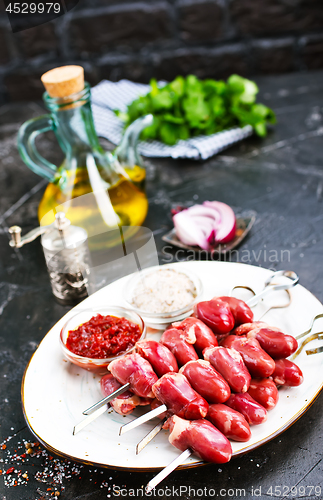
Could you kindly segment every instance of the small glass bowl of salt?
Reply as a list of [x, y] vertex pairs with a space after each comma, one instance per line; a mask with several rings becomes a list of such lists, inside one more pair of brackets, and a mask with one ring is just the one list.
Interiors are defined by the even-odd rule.
[[134, 310], [143, 317], [146, 325], [151, 328], [159, 330], [163, 330], [170, 324], [177, 321], [181, 321], [192, 314], [194, 305], [200, 299], [203, 289], [201, 281], [196, 274], [181, 267], [163, 265], [152, 267], [136, 273], [127, 281], [123, 291], [123, 296], [128, 306]]

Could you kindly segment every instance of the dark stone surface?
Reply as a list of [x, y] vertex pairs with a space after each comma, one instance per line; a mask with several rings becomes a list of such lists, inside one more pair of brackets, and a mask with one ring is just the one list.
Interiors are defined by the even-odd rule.
[[253, 47], [254, 71], [260, 74], [272, 74], [285, 73], [295, 70], [295, 64], [294, 56], [295, 48], [295, 43], [293, 39], [289, 39], [285, 40], [279, 40], [274, 43], [269, 40], [261, 40], [253, 42], [252, 47]]
[[[45, 89], [40, 79], [42, 74], [56, 66], [47, 61], [43, 63], [41, 62], [31, 71], [23, 64], [12, 69], [4, 78], [4, 83], [7, 93], [11, 101], [21, 101], [40, 100]], [[77, 61], [66, 61], [58, 64], [58, 66], [65, 64], [81, 64], [84, 68], [85, 79], [92, 85], [96, 84], [99, 80], [97, 70], [90, 64]]]
[[[172, 227], [170, 212], [172, 205], [214, 199], [219, 199], [240, 209], [257, 210], [257, 221], [250, 235], [239, 248], [241, 258], [249, 250], [247, 263], [268, 268], [289, 268], [298, 272], [302, 284], [323, 301], [323, 269], [322, 265], [323, 243], [323, 170], [322, 147], [323, 125], [322, 105], [323, 97], [323, 72], [256, 78], [261, 90], [259, 100], [274, 108], [279, 122], [265, 139], [251, 138], [204, 162], [160, 160], [150, 161], [148, 192], [150, 207], [145, 226], [154, 231], [161, 265], [176, 257], [176, 250], [166, 246], [160, 237]], [[33, 454], [17, 464], [11, 457], [14, 453], [22, 454], [26, 447], [18, 448], [23, 441], [35, 442], [23, 419], [20, 398], [20, 385], [26, 363], [47, 331], [64, 315], [68, 308], [56, 304], [52, 296], [40, 243], [36, 241], [17, 252], [9, 248], [7, 229], [11, 224], [21, 224], [26, 231], [37, 225], [37, 207], [46, 184], [23, 165], [16, 150], [16, 134], [22, 122], [43, 112], [42, 107], [34, 103], [23, 105], [19, 103], [0, 107], [0, 393], [0, 444], [10, 437], [1, 453], [0, 469], [6, 471], [12, 464], [18, 470], [27, 471], [29, 478], [28, 486], [6, 487], [0, 475], [0, 500], [33, 500], [54, 498], [48, 488], [58, 488], [61, 500], [101, 500], [113, 497], [113, 485], [140, 488], [152, 477], [152, 473], [134, 473], [102, 469], [88, 465], [72, 464], [35, 446]], [[200, 498], [206, 499], [208, 495], [189, 493], [189, 488], [213, 488], [218, 498], [241, 498], [266, 500], [272, 498], [322, 499], [322, 494], [309, 491], [311, 486], [323, 488], [322, 453], [323, 397], [321, 395], [306, 413], [285, 432], [259, 448], [222, 466], [212, 465], [174, 472], [160, 487], [177, 488], [178, 498]], [[58, 162], [60, 155], [53, 137], [41, 137], [41, 150], [52, 156], [52, 161]], [[279, 256], [275, 262], [268, 262], [268, 249], [275, 249]], [[277, 493], [293, 486], [298, 488], [297, 495]], [[177, 498], [176, 492], [171, 497], [156, 493], [155, 498]], [[58, 469], [66, 470], [58, 481]], [[189, 255], [181, 253], [179, 259], [185, 259]], [[179, 487], [186, 488], [179, 496]], [[109, 444], [103, 443], [109, 453]], [[220, 496], [222, 489], [228, 492]]]
[[221, 49], [211, 49], [207, 50], [201, 49], [180, 49], [156, 57], [154, 64], [153, 73], [157, 79], [172, 79], [179, 75], [194, 74], [200, 78], [213, 78], [217, 79], [228, 78], [233, 72], [247, 77], [250, 73], [247, 55], [247, 49], [241, 44], [236, 44]]
[[8, 74], [4, 79], [4, 83], [5, 85], [11, 100], [16, 101], [33, 100], [33, 99], [37, 100], [41, 99], [44, 89], [40, 79], [41, 75], [45, 72], [42, 68], [37, 69], [32, 72], [24, 68], [18, 68]]
[[[248, 76], [323, 68], [321, 39], [323, 24], [323, 12], [321, 0], [160, 0], [81, 0], [67, 14], [51, 22], [12, 35], [3, 0], [0, 0], [0, 103], [24, 99], [39, 99], [39, 93], [37, 78], [45, 65], [47, 69], [62, 65], [78, 63], [91, 68], [91, 84], [98, 83], [101, 78], [129, 78], [136, 81], [146, 82], [153, 76], [169, 80], [181, 73], [187, 74], [196, 72], [201, 77], [225, 77], [232, 73]], [[292, 37], [294, 41], [292, 45], [288, 42]]]
[[180, 3], [178, 7], [179, 17], [179, 28], [181, 37], [185, 41], [195, 41], [214, 40], [220, 37], [223, 33], [223, 10], [221, 6], [213, 1], [199, 2], [184, 1]]
[[29, 58], [45, 54], [49, 54], [54, 57], [59, 55], [59, 44], [58, 39], [55, 33], [55, 26], [53, 22], [50, 22], [21, 32], [15, 35], [19, 40], [22, 56], [25, 58]]
[[301, 41], [300, 57], [306, 68], [312, 70], [317, 69], [322, 67], [323, 63], [323, 35], [317, 35], [315, 36], [311, 36], [305, 37]]
[[135, 82], [148, 83], [152, 75], [149, 66], [148, 58], [143, 56], [125, 56], [122, 58], [114, 58], [109, 56], [103, 59], [100, 64], [100, 75], [102, 79], [107, 79], [113, 81], [117, 81], [125, 78]]
[[71, 46], [82, 53], [93, 52], [104, 53], [107, 48], [113, 48], [117, 46], [125, 48], [132, 49], [147, 43], [156, 41], [162, 38], [167, 38], [171, 35], [170, 26], [170, 19], [168, 13], [167, 4], [163, 3], [150, 6], [138, 3], [138, 4], [124, 6], [113, 8], [108, 12], [98, 13], [92, 17], [89, 16], [77, 18], [72, 21], [70, 26]]
[[7, 46], [6, 38], [6, 34], [5, 30], [0, 28], [0, 64], [4, 64], [8, 62], [10, 58], [9, 59], [9, 54]]
[[281, 0], [272, 0], [269, 2], [254, 0], [233, 0], [230, 4], [230, 10], [233, 21], [243, 35], [272, 35], [283, 32], [301, 32], [323, 28], [323, 10], [320, 0], [299, 0], [288, 2]]

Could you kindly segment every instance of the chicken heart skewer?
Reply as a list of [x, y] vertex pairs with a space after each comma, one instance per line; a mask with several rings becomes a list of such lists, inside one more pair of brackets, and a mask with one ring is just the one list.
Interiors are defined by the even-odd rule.
[[[154, 396], [151, 390], [153, 384], [158, 380], [157, 376], [149, 362], [137, 353], [133, 353], [125, 357], [116, 359], [110, 363], [109, 367], [112, 374], [117, 380], [118, 382], [123, 384], [122, 390], [118, 393], [124, 392], [130, 387], [136, 395], [140, 397], [146, 398], [148, 397], [153, 398]], [[75, 434], [96, 418], [106, 411], [107, 407], [104, 402], [94, 412], [81, 422], [74, 427], [73, 434]], [[110, 395], [111, 400], [114, 394]]]
[[[171, 353], [167, 347], [154, 340], [146, 340], [138, 341], [136, 344], [136, 349], [139, 354], [151, 364], [155, 372], [159, 377], [168, 372], [172, 371], [177, 372], [178, 368], [177, 362], [175, 356]], [[124, 384], [118, 391], [118, 393], [114, 393], [102, 399], [87, 409], [82, 412], [85, 415], [90, 415], [110, 401], [115, 397], [122, 394], [122, 390], [126, 391], [130, 386], [130, 384]]]
[[[149, 443], [158, 433], [162, 429], [163, 423], [166, 420], [164, 419], [151, 429], [151, 431], [140, 441], [139, 441], [136, 447], [136, 454], [143, 450]], [[251, 329], [256, 328], [260, 328], [262, 327], [267, 328], [267, 324], [262, 322], [258, 321], [252, 323], [248, 323], [242, 324], [235, 329], [238, 335], [248, 334]], [[231, 305], [236, 309], [235, 314], [236, 319], [239, 321], [239, 315], [241, 320], [241, 314], [245, 314], [243, 318], [245, 322], [250, 312], [244, 307], [241, 311], [237, 310], [237, 306], [243, 304], [243, 302], [237, 299], [233, 298]], [[291, 297], [289, 289], [286, 290], [289, 300], [285, 304], [281, 305], [272, 306], [265, 311], [260, 318], [263, 318], [270, 310], [280, 308], [285, 308], [289, 306], [291, 302]], [[243, 287], [249, 289], [255, 296], [256, 294], [252, 289], [248, 287]], [[188, 361], [185, 366], [194, 363], [193, 361]], [[196, 318], [186, 318], [188, 319], [183, 321], [193, 320]], [[230, 297], [221, 297], [221, 299], [230, 299]], [[230, 350], [226, 350], [229, 357]], [[183, 372], [183, 366], [180, 370], [180, 373]], [[237, 389], [236, 384], [233, 388]], [[212, 400], [207, 402], [212, 403]], [[193, 386], [197, 391], [199, 390]], [[229, 379], [232, 379], [232, 375]], [[190, 384], [191, 382], [190, 378], [189, 380]], [[245, 383], [248, 381], [245, 379]], [[209, 399], [206, 397], [207, 401]], [[237, 380], [234, 382], [237, 383]], [[252, 322], [252, 318], [250, 318]], [[202, 394], [202, 396], [206, 396]]]
[[130, 388], [130, 383], [127, 383], [122, 386], [109, 395], [105, 397], [81, 413], [85, 415], [90, 415], [92, 414], [109, 402], [116, 398]]
[[150, 442], [162, 429], [167, 419], [166, 417], [160, 421], [157, 425], [150, 430], [144, 438], [137, 443], [136, 448], [136, 455], [138, 455]]
[[170, 429], [169, 442], [183, 452], [151, 480], [149, 482], [146, 487], [146, 493], [151, 491], [176, 468], [193, 453], [195, 453], [205, 461], [219, 464], [226, 463], [231, 459], [232, 453], [231, 445], [227, 438], [210, 422], [206, 420], [184, 420], [177, 416], [173, 416], [167, 421], [166, 426]]
[[[265, 282], [265, 287], [263, 291], [253, 297], [248, 302], [255, 304], [259, 299], [271, 291], [277, 290], [288, 289], [296, 285], [298, 281], [298, 277], [294, 272], [288, 271], [278, 271]], [[74, 427], [73, 434], [76, 433], [98, 417], [107, 410], [107, 403], [130, 388], [130, 384], [126, 383], [115, 392], [107, 396], [83, 412], [83, 413], [93, 417], [85, 419], [76, 426]], [[206, 347], [210, 347], [212, 344], [212, 339], [206, 330], [211, 330], [205, 325], [201, 328], [196, 328], [195, 330], [199, 335], [195, 342], [199, 351]], [[287, 284], [271, 284], [273, 279], [277, 276], [286, 276], [293, 280], [292, 282]], [[192, 322], [199, 320], [193, 318], [186, 318], [188, 319], [183, 321]], [[185, 360], [198, 359], [197, 355], [196, 355]], [[230, 303], [231, 298], [229, 297], [223, 298]], [[161, 414], [165, 409], [160, 408]], [[175, 370], [175, 368], [171, 366], [170, 370]], [[156, 435], [153, 430], [151, 436]], [[233, 315], [234, 313], [234, 308], [232, 307]], [[147, 445], [150, 440], [146, 440]], [[140, 341], [143, 342], [150, 342], [148, 341]], [[161, 349], [160, 344], [158, 349]], [[193, 352], [194, 350], [193, 345], [192, 347]], [[105, 406], [104, 410], [101, 409]]]
[[163, 480], [187, 459], [192, 455], [192, 451], [190, 449], [186, 449], [163, 469], [152, 479], [148, 482], [145, 489], [146, 493], [150, 492]]
[[[225, 380], [211, 365], [208, 361], [199, 359], [195, 361], [190, 361], [181, 368], [179, 372], [185, 375], [193, 389], [195, 389], [200, 395], [206, 399], [208, 403], [221, 403], [226, 401], [229, 397], [231, 393], [229, 386]], [[154, 427], [151, 430], [142, 440], [137, 443], [136, 450], [136, 454], [139, 454], [162, 429], [167, 418], [164, 418]], [[204, 386], [202, 391], [201, 389], [201, 381]]]
[[[282, 270], [276, 272], [269, 278], [265, 281], [265, 287], [260, 293], [256, 294], [250, 299], [245, 303], [252, 306], [258, 303], [259, 299], [264, 297], [268, 293], [272, 291], [283, 290], [287, 290], [291, 288], [297, 284], [299, 280], [298, 276], [295, 272], [291, 271], [286, 271]], [[85, 415], [89, 415], [121, 393], [122, 392], [118, 392], [118, 394], [112, 394], [101, 400], [93, 405], [82, 412]], [[291, 283], [276, 284], [272, 284], [272, 281], [277, 277], [281, 277], [282, 275], [291, 279]], [[125, 391], [130, 387], [128, 386], [123, 388]], [[229, 299], [231, 297], [226, 297]]]
[[184, 375], [179, 373], [165, 373], [152, 387], [152, 391], [156, 397], [162, 404], [153, 410], [130, 422], [120, 427], [119, 435], [129, 431], [145, 422], [151, 418], [159, 415], [165, 411], [183, 418], [192, 420], [204, 418], [207, 414], [209, 405], [205, 399], [193, 389]]
[[[265, 281], [265, 288], [245, 303], [234, 298], [228, 297], [211, 300], [211, 306], [214, 306], [215, 314], [211, 321], [207, 325], [214, 331], [214, 327], [220, 334], [220, 339], [228, 326], [227, 334], [233, 327], [237, 321], [239, 325], [239, 317], [243, 315], [250, 320], [253, 320], [248, 311], [250, 303], [255, 304], [258, 300], [271, 291], [288, 289], [294, 286], [298, 283], [298, 277], [293, 271], [278, 271]], [[187, 318], [180, 323], [174, 323], [171, 328], [165, 331], [160, 342], [167, 346], [175, 355], [180, 364], [199, 359], [192, 344], [196, 342], [196, 336], [194, 332], [200, 330], [196, 327], [193, 333], [194, 340], [189, 338], [192, 335], [191, 328], [184, 328], [181, 330], [181, 324], [190, 321], [196, 321], [196, 318]], [[155, 409], [154, 413], [148, 412], [140, 417], [138, 421], [135, 420], [124, 425], [120, 429], [120, 435], [148, 421], [156, 415]], [[271, 284], [273, 279], [279, 276], [285, 276], [293, 280], [289, 283], [277, 284]], [[203, 348], [215, 347], [216, 343], [212, 345], [212, 338], [206, 335], [206, 343]], [[222, 317], [225, 312], [226, 321], [219, 327], [219, 321], [218, 317]], [[178, 327], [181, 331], [180, 338], [174, 339], [175, 334]], [[164, 405], [160, 407], [160, 414], [165, 411]], [[239, 309], [238, 304], [244, 304], [243, 310]], [[202, 308], [196, 311], [203, 316]], [[176, 349], [180, 341], [181, 343], [181, 350]], [[272, 361], [271, 371], [274, 372], [274, 362]], [[145, 441], [148, 445], [147, 435]], [[153, 430], [152, 435], [156, 435]]]

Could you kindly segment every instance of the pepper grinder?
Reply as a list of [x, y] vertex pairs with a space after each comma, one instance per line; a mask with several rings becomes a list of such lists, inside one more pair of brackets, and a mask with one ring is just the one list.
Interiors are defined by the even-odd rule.
[[58, 212], [55, 216], [55, 220], [51, 225], [38, 227], [32, 230], [23, 237], [21, 235], [21, 227], [17, 226], [13, 226], [9, 228], [11, 239], [9, 243], [11, 247], [19, 248], [40, 236], [50, 280], [52, 291], [57, 301], [63, 305], [76, 305], [85, 298], [92, 292], [91, 275], [90, 271], [91, 265], [91, 260], [88, 245], [88, 238], [87, 233], [83, 228], [72, 225], [63, 212]]

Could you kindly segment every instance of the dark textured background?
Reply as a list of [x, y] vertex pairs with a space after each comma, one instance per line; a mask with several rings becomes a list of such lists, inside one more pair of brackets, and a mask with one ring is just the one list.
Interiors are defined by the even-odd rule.
[[170, 79], [179, 74], [193, 73], [200, 77], [225, 78], [234, 72], [247, 76], [266, 74], [274, 74], [323, 68], [323, 0], [88, 0], [81, 0], [75, 9], [54, 21], [18, 33], [12, 34], [4, 7], [4, 2], [0, 0], [0, 102], [40, 98], [43, 89], [39, 79], [43, 72], [58, 65], [73, 63], [81, 64], [85, 67], [87, 80], [93, 85], [104, 78], [115, 80], [124, 78], [147, 83], [152, 76], [162, 79]]
[[[170, 249], [161, 237], [173, 227], [170, 212], [173, 206], [196, 203], [209, 199], [220, 200], [233, 206], [239, 211], [251, 209], [257, 211], [257, 219], [249, 235], [239, 248], [241, 257], [251, 252], [245, 263], [278, 269], [291, 269], [298, 273], [301, 284], [323, 301], [323, 172], [322, 149], [323, 125], [323, 71], [257, 78], [261, 101], [273, 108], [278, 118], [277, 124], [264, 140], [253, 136], [205, 162], [166, 159], [150, 160], [147, 164], [149, 211], [144, 225], [154, 233], [160, 264], [168, 263], [171, 256], [176, 260], [176, 248]], [[79, 472], [72, 471], [74, 466], [59, 459], [63, 467], [69, 466], [61, 481], [56, 483], [57, 475], [49, 476], [59, 458], [39, 449], [23, 462], [14, 460], [12, 456], [26, 450], [18, 443], [36, 441], [28, 429], [21, 410], [20, 391], [22, 375], [30, 357], [46, 333], [70, 308], [56, 303], [52, 295], [40, 241], [36, 240], [19, 250], [10, 249], [8, 242], [8, 227], [14, 224], [22, 225], [24, 233], [37, 225], [37, 208], [46, 184], [23, 164], [16, 147], [16, 135], [21, 123], [42, 113], [42, 108], [33, 102], [28, 104], [14, 103], [2, 106], [0, 116], [0, 468], [4, 471], [13, 466], [18, 470], [27, 471], [29, 478], [28, 486], [6, 487], [4, 474], [0, 475], [0, 500], [51, 500], [54, 486], [61, 492], [59, 500], [113, 500], [113, 484], [139, 488], [151, 479], [152, 473], [111, 470], [77, 464]], [[136, 498], [163, 500], [222, 499], [229, 500], [321, 500], [323, 495], [311, 493], [310, 486], [323, 489], [323, 399], [322, 394], [308, 411], [284, 433], [257, 449], [222, 466], [211, 464], [200, 468], [176, 471], [160, 487], [214, 488], [218, 494], [220, 489], [245, 489], [245, 495], [241, 494], [212, 497], [183, 494], [177, 497], [158, 494]], [[55, 138], [41, 135], [40, 151], [52, 156], [52, 161], [58, 162], [59, 152]], [[294, 487], [294, 494], [270, 495], [270, 486], [280, 489]], [[264, 255], [272, 249], [278, 252], [277, 260], [271, 263]], [[184, 261], [189, 255], [183, 251], [177, 258]], [[254, 496], [252, 490], [261, 488], [262, 496]], [[310, 314], [305, 310], [300, 312], [308, 322]], [[317, 332], [322, 329], [322, 321], [315, 326]], [[109, 444], [102, 440], [109, 457]], [[238, 256], [232, 255], [226, 258], [235, 262]], [[318, 377], [323, 374], [323, 352], [320, 371]], [[1, 451], [4, 441], [7, 448]]]

